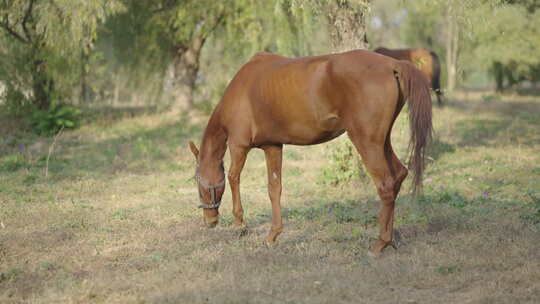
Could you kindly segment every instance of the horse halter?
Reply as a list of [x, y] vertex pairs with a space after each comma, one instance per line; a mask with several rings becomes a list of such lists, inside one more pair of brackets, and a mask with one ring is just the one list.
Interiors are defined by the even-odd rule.
[[199, 172], [199, 168], [197, 167], [196, 171], [195, 178], [202, 187], [210, 191], [211, 197], [211, 204], [208, 204], [204, 203], [200, 191], [199, 192], [199, 196], [201, 204], [197, 207], [199, 208], [206, 209], [215, 209], [219, 208], [221, 201], [222, 200], [216, 201], [216, 189], [224, 186], [225, 184], [225, 177], [220, 183], [213, 185], [212, 185], [208, 183], [200, 176]]

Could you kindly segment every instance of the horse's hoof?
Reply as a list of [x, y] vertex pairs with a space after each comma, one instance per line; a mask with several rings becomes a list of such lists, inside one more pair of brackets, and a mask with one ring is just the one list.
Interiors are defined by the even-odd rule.
[[248, 235], [250, 231], [249, 230], [247, 226], [242, 226], [244, 227], [239, 227], [237, 228], [239, 232], [239, 237], [243, 237]]
[[244, 237], [248, 235], [249, 234], [249, 230], [246, 228], [247, 229], [242, 229], [239, 234], [239, 237]]
[[367, 256], [370, 258], [375, 259], [379, 258], [381, 256], [381, 252], [376, 253], [371, 250], [368, 250], [367, 252]]
[[263, 247], [267, 248], [268, 249], [274, 248], [276, 246], [276, 242], [275, 241], [271, 242], [267, 240], [264, 240], [263, 243]]
[[243, 223], [233, 223], [233, 227], [232, 225], [233, 230], [238, 231], [240, 237], [247, 236], [245, 235], [249, 234], [249, 230], [246, 224], [242, 222]]
[[208, 228], [215, 228], [217, 226], [218, 222], [219, 221], [214, 221], [216, 222], [209, 222], [211, 223], [206, 222], [205, 225]]

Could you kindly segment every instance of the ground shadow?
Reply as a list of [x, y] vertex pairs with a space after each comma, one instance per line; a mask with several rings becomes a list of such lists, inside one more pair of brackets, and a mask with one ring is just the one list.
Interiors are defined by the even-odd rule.
[[[488, 193], [469, 199], [464, 197], [457, 193], [445, 189], [418, 197], [403, 195], [396, 202], [395, 228], [402, 244], [406, 245], [422, 239], [431, 238], [437, 239], [442, 234], [447, 237], [469, 231], [479, 230], [487, 225], [496, 224], [502, 215], [507, 218], [511, 216], [516, 218], [518, 224], [524, 227], [532, 223], [540, 227], [540, 204], [528, 204], [522, 201], [505, 201], [492, 198]], [[282, 208], [282, 216], [288, 223], [295, 222], [299, 223], [314, 221], [323, 222], [325, 227], [330, 223], [358, 225], [362, 229], [377, 229], [377, 217], [380, 207], [377, 200], [360, 201], [362, 200], [326, 201], [324, 200], [302, 206]], [[249, 228], [255, 230], [272, 222], [270, 209], [250, 215], [246, 220]], [[337, 235], [331, 235], [329, 241], [346, 242], [353, 242], [360, 241], [369, 243], [374, 240], [362, 239], [341, 233]], [[313, 237], [314, 231], [307, 231], [298, 238], [308, 238]], [[507, 212], [511, 209], [512, 213]]]
[[509, 120], [503, 120], [469, 119], [467, 120], [463, 120], [456, 123], [456, 134], [460, 139], [458, 143], [459, 146], [486, 146], [490, 145], [492, 141], [496, 140], [502, 136], [506, 136], [502, 133], [507, 133], [512, 122]]
[[490, 146], [513, 145], [518, 143], [521, 145], [535, 145], [540, 143], [540, 138], [539, 134], [529, 130], [540, 130], [539, 107], [539, 103], [534, 101], [520, 101], [516, 100], [494, 101], [477, 101], [464, 99], [458, 102], [454, 101], [448, 102], [447, 106], [473, 117], [487, 112], [498, 115], [499, 119], [467, 119], [456, 122], [454, 134], [458, 139], [458, 146]]
[[[132, 174], [145, 174], [162, 168], [172, 170], [182, 169], [184, 166], [176, 161], [179, 147], [185, 146], [186, 141], [199, 135], [202, 131], [202, 125], [195, 123], [191, 123], [187, 117], [181, 117], [176, 121], [165, 124], [159, 124], [159, 127], [151, 129], [134, 125], [131, 130], [119, 132], [119, 136], [102, 140], [96, 140], [99, 136], [95, 138], [87, 138], [77, 135], [72, 136], [68, 131], [56, 142], [54, 151], [47, 162], [49, 148], [53, 140], [52, 138], [35, 141], [32, 136], [32, 144], [25, 145], [15, 142], [0, 163], [0, 174], [26, 169], [30, 176], [24, 181], [29, 185], [46, 181], [41, 178], [44, 169], [47, 164], [49, 176], [46, 183], [54, 183], [80, 176], [95, 175], [101, 178], [128, 172]], [[86, 119], [111, 127], [128, 117], [133, 117], [158, 113], [152, 106], [143, 108], [133, 108], [115, 109], [103, 108], [90, 113]], [[41, 150], [32, 152], [31, 147], [37, 143], [41, 145]], [[155, 115], [155, 120], [160, 118]]]
[[453, 153], [456, 151], [455, 146], [442, 140], [441, 141], [441, 137], [435, 136], [432, 141], [429, 147], [427, 156], [428, 155], [432, 160], [438, 160], [442, 155], [447, 154]]
[[123, 119], [139, 117], [140, 116], [159, 113], [160, 109], [156, 106], [148, 106], [126, 107], [119, 107], [102, 106], [98, 107], [91, 107], [81, 108], [84, 114], [82, 118], [83, 123], [90, 123], [100, 125], [108, 125]]
[[[366, 228], [377, 223], [378, 201], [374, 200], [353, 200], [349, 199], [341, 201], [323, 199], [320, 201], [315, 201], [305, 202], [302, 206], [290, 207], [282, 207], [282, 219], [289, 221], [306, 221], [323, 220], [338, 223], [348, 223], [352, 222], [357, 223]], [[249, 215], [245, 218], [250, 228], [256, 228], [271, 222], [271, 214], [270, 210], [264, 210]], [[227, 225], [232, 224], [232, 215], [228, 214], [221, 214], [221, 221]]]

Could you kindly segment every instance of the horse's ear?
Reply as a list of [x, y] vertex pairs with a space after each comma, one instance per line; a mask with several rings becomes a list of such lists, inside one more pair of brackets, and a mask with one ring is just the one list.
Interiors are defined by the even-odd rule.
[[191, 151], [194, 155], [196, 159], [198, 159], [199, 151], [195, 145], [192, 141], [189, 141], [189, 146]]

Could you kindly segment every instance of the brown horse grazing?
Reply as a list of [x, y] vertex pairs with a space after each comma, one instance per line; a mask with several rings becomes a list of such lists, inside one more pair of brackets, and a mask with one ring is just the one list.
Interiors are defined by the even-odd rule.
[[383, 205], [379, 213], [380, 239], [369, 251], [376, 256], [392, 241], [394, 204], [402, 183], [408, 172], [393, 151], [390, 139], [391, 127], [407, 99], [409, 106], [411, 136], [410, 141], [411, 154], [410, 165], [415, 175], [414, 182], [415, 189], [420, 186], [424, 165], [425, 149], [432, 133], [432, 107], [428, 80], [412, 64], [367, 51], [357, 50], [344, 53], [293, 59], [267, 53], [257, 54], [243, 66], [230, 83], [210, 118], [204, 133], [200, 150], [190, 141], [190, 147], [197, 160], [196, 175], [201, 206], [206, 224], [211, 227], [217, 224], [219, 217], [218, 208], [225, 189], [225, 178], [223, 159], [228, 145], [231, 161], [228, 177], [233, 201], [234, 226], [245, 227], [239, 189], [240, 176], [248, 151], [253, 148], [264, 149], [267, 167], [269, 196], [272, 204], [272, 225], [264, 244], [272, 245], [283, 229], [280, 203], [281, 189], [282, 149], [284, 144], [311, 145], [325, 142], [335, 138], [346, 132], [360, 155], [375, 184]]
[[440, 87], [440, 79], [441, 67], [439, 58], [435, 52], [424, 49], [389, 49], [381, 47], [374, 50], [375, 52], [400, 60], [405, 60], [411, 62], [427, 76], [431, 83], [431, 86], [437, 97], [438, 105], [441, 106], [443, 101], [443, 94]]

